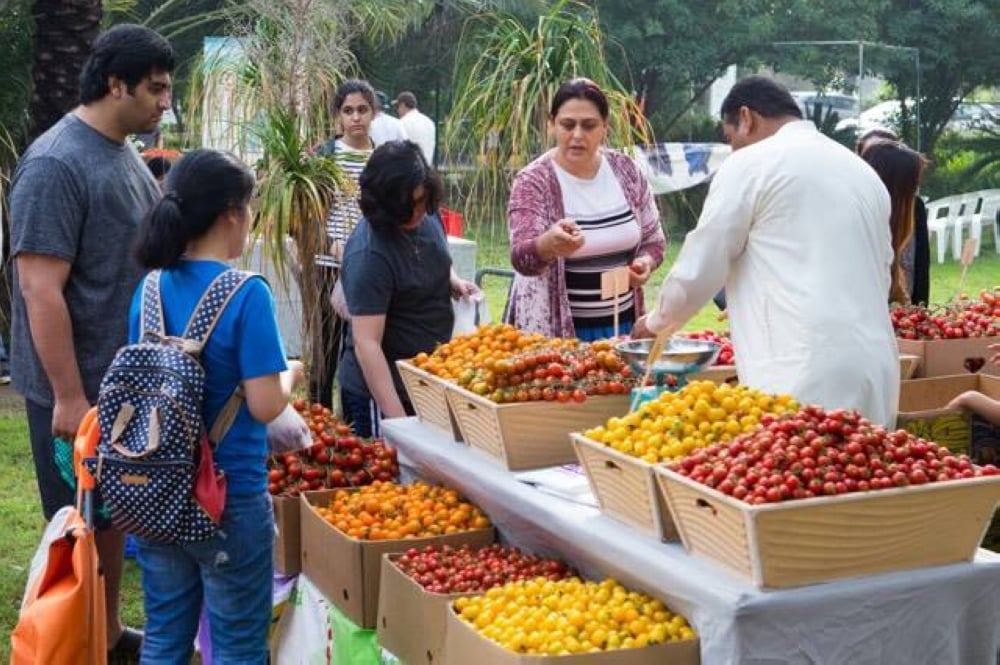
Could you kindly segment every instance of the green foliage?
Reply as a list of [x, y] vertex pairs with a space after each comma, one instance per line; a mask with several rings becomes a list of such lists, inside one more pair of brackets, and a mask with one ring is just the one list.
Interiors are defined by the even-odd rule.
[[[636, 11], [634, 4], [612, 0], [592, 0], [600, 12], [602, 24], [614, 45], [607, 50], [617, 74], [647, 96], [647, 113], [662, 113], [664, 119], [655, 127], [658, 136], [668, 132], [702, 96], [714, 80], [732, 64], [751, 69], [763, 63], [785, 64], [772, 46], [773, 42], [789, 40], [865, 38], [873, 32], [872, 10], [884, 4], [878, 0], [721, 0], [717, 2], [690, 2], [686, 0], [657, 0], [645, 3], [642, 11]], [[816, 79], [833, 78], [814, 67], [809, 74]], [[797, 49], [790, 57], [792, 63], [803, 59]]]
[[945, 132], [938, 141], [934, 159], [921, 187], [921, 194], [932, 200], [954, 194], [979, 190], [1000, 188], [1000, 137], [996, 133], [970, 137], [959, 135], [953, 132]]
[[0, 15], [0, 69], [4, 77], [4, 85], [0, 86], [0, 150], [0, 177], [12, 166], [17, 154], [17, 148], [22, 145], [26, 137], [28, 117], [27, 111], [31, 88], [31, 67], [32, 25], [28, 0], [9, 0]]
[[[959, 102], [979, 87], [997, 85], [1000, 68], [1000, 6], [995, 2], [980, 2], [969, 0], [943, 0], [915, 3], [904, 0], [894, 0], [879, 37], [887, 43], [919, 47], [920, 51], [921, 79], [920, 84], [920, 150], [931, 153]], [[916, 75], [912, 62], [896, 58], [878, 69], [891, 84], [899, 100], [916, 97]], [[916, 117], [912, 115], [903, 119], [903, 137], [916, 147]]]
[[607, 67], [603, 44], [603, 35], [596, 16], [587, 6], [577, 2], [562, 1], [531, 23], [522, 22], [516, 15], [489, 13], [476, 16], [467, 24], [460, 46], [463, 56], [456, 74], [454, 108], [448, 119], [445, 132], [445, 152], [451, 162], [474, 160], [476, 167], [470, 197], [476, 204], [505, 202], [506, 188], [513, 172], [542, 152], [548, 143], [548, 114], [552, 98], [560, 85], [571, 78], [585, 76], [595, 81], [607, 94], [611, 106], [609, 144], [620, 146], [648, 142], [651, 138], [645, 126], [630, 121], [639, 117], [634, 100]]

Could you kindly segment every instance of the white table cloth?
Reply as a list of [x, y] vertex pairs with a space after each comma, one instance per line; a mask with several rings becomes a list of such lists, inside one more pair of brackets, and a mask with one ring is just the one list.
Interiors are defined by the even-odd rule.
[[477, 450], [456, 443], [440, 431], [413, 418], [383, 421], [383, 435], [399, 449], [403, 471], [456, 488], [488, 513], [505, 541], [536, 553], [561, 557], [589, 577], [613, 576], [627, 586], [643, 590], [661, 599], [690, 619], [701, 637], [702, 662], [708, 665], [822, 665], [1000, 665], [1000, 555], [981, 549], [973, 562], [882, 575], [785, 590], [762, 591], [711, 562], [688, 555], [680, 544], [662, 543], [602, 514], [595, 508], [545, 493], [521, 482]]

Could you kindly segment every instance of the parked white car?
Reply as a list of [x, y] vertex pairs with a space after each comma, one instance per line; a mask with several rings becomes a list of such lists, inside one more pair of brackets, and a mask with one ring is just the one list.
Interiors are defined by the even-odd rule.
[[[958, 106], [948, 125], [949, 129], [960, 132], [987, 129], [1000, 129], [1000, 104], [981, 102], [962, 102]], [[898, 130], [901, 116], [899, 100], [890, 100], [876, 104], [862, 112], [857, 118], [848, 118], [838, 123], [837, 129], [856, 129], [863, 132], [879, 126]], [[913, 112], [912, 105], [909, 110]]]

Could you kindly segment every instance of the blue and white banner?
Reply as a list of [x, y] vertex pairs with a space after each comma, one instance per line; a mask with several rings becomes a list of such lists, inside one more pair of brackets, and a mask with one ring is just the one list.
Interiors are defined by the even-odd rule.
[[731, 152], [731, 147], [722, 143], [660, 143], [646, 146], [635, 146], [629, 151], [649, 181], [654, 194], [664, 194], [690, 188], [703, 183], [710, 179], [715, 172]]

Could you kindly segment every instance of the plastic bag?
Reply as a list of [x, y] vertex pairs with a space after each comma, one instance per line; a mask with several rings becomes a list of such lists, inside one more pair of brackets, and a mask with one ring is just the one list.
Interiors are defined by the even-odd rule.
[[51, 544], [58, 539], [65, 537], [71, 521], [75, 519], [76, 511], [74, 506], [63, 506], [47, 524], [30, 565], [28, 579], [22, 599], [20, 609], [22, 613], [30, 600], [34, 598], [46, 568]]
[[489, 321], [488, 310], [485, 303], [485, 295], [481, 292], [476, 294], [452, 300], [454, 316], [453, 336], [475, 332], [479, 323], [485, 323]]
[[313, 441], [309, 427], [301, 416], [291, 405], [287, 405], [280, 415], [267, 425], [267, 434], [270, 451], [275, 454], [280, 454], [297, 451], [312, 445]]

